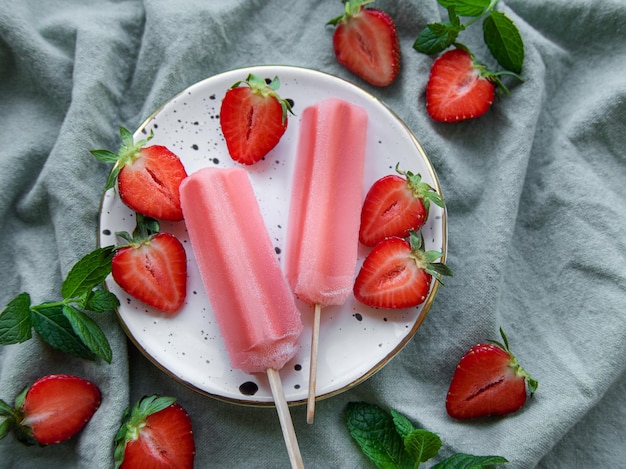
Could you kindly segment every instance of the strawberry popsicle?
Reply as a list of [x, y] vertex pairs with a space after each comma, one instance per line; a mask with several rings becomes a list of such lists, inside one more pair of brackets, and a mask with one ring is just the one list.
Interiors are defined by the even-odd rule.
[[291, 419], [278, 372], [297, 352], [297, 342], [302, 330], [301, 318], [292, 293], [281, 271], [279, 261], [264, 223], [251, 183], [245, 170], [241, 168], [222, 169], [216, 168], [204, 168], [188, 176], [180, 186], [181, 204], [186, 225], [203, 282], [233, 367], [249, 373], [267, 372], [293, 468], [302, 467], [302, 462]]
[[329, 98], [305, 109], [302, 113], [288, 224], [288, 238], [286, 248], [286, 276], [295, 294], [300, 300], [315, 306], [312, 341], [307, 422], [312, 423], [314, 410], [317, 353], [321, 306], [340, 305], [345, 302], [352, 291], [356, 267], [361, 206], [363, 198], [363, 185], [364, 163], [368, 116], [365, 109], [340, 99]]

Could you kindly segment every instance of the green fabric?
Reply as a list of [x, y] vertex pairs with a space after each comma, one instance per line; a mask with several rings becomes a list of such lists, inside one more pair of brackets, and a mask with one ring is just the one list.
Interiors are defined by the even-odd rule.
[[[456, 452], [503, 455], [511, 468], [625, 467], [626, 463], [626, 380], [624, 370], [626, 359], [626, 77], [626, 5], [623, 0], [501, 0], [498, 6], [517, 23], [527, 47], [523, 83], [516, 83], [481, 119], [457, 125], [436, 124], [425, 114], [424, 93], [432, 58], [412, 50], [413, 41], [425, 24], [447, 17], [434, 1], [377, 1], [396, 20], [403, 53], [402, 71], [396, 83], [383, 90], [369, 86], [337, 64], [332, 50], [332, 29], [324, 23], [342, 12], [339, 1], [72, 0], [0, 0], [0, 306], [25, 290], [38, 302], [55, 297], [70, 266], [96, 246], [98, 208], [108, 169], [89, 155], [89, 149], [117, 147], [119, 124], [133, 130], [166, 100], [197, 81], [230, 69], [261, 64], [283, 64], [309, 67], [348, 79], [383, 100], [408, 124], [425, 148], [439, 176], [449, 212], [449, 265], [456, 275], [440, 291], [424, 323], [408, 346], [376, 375], [350, 391], [318, 403], [315, 424], [305, 425], [305, 406], [291, 408], [305, 464], [312, 468], [370, 467], [349, 436], [342, 416], [347, 403], [361, 400], [397, 409], [418, 425], [439, 434], [443, 441], [441, 457]], [[146, 394], [175, 395], [192, 417], [198, 450], [196, 467], [289, 467], [275, 409], [243, 408], [201, 396], [165, 375], [128, 342], [114, 315], [97, 317], [115, 352], [112, 365], [69, 358], [36, 340], [0, 348], [0, 398], [11, 402], [22, 387], [47, 373], [74, 373], [94, 381], [104, 393], [102, 406], [80, 435], [58, 446], [25, 448], [9, 436], [0, 442], [0, 468], [112, 468], [113, 440], [124, 408]], [[447, 416], [444, 406], [446, 390], [458, 359], [474, 343], [496, 337], [500, 325], [506, 330], [513, 352], [540, 384], [536, 395], [520, 412], [502, 419], [458, 423]], [[487, 56], [478, 27], [465, 31], [463, 41], [482, 57]]]

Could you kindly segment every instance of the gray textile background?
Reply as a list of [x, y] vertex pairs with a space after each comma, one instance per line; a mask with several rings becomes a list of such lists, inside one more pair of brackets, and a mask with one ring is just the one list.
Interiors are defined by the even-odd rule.
[[[388, 366], [354, 390], [318, 403], [315, 425], [306, 426], [304, 406], [291, 409], [305, 463], [312, 468], [370, 468], [348, 435], [342, 415], [348, 401], [363, 400], [396, 409], [443, 438], [442, 456], [456, 452], [505, 455], [511, 468], [626, 468], [626, 131], [626, 2], [622, 0], [507, 0], [498, 4], [518, 25], [526, 45], [525, 77], [481, 119], [457, 125], [439, 125], [427, 118], [423, 95], [432, 59], [412, 50], [412, 42], [425, 24], [446, 17], [434, 0], [377, 1], [397, 22], [403, 53], [402, 71], [396, 83], [382, 90], [367, 85], [336, 64], [332, 49], [332, 30], [323, 25], [342, 11], [340, 1], [72, 0], [0, 0], [0, 306], [25, 290], [38, 302], [55, 297], [70, 266], [96, 246], [98, 204], [108, 169], [90, 156], [88, 149], [118, 147], [118, 125], [134, 129], [163, 102], [195, 82], [229, 69], [264, 64], [307, 66], [348, 79], [383, 100], [410, 126], [425, 148], [438, 172], [449, 211], [449, 264], [456, 274], [439, 293], [428, 317], [412, 341]], [[112, 442], [124, 407], [147, 393], [175, 395], [192, 416], [198, 449], [197, 467], [288, 467], [288, 461], [274, 409], [243, 408], [199, 396], [166, 376], [129, 344], [113, 315], [98, 318], [114, 349], [113, 364], [83, 362], [54, 351], [36, 340], [0, 348], [0, 397], [11, 402], [19, 389], [41, 375], [56, 372], [75, 373], [95, 381], [104, 393], [103, 405], [82, 433], [71, 441], [48, 448], [23, 448], [10, 436], [0, 442], [0, 468], [112, 468]], [[496, 336], [499, 325], [506, 329], [514, 353], [541, 384], [534, 399], [515, 415], [487, 422], [455, 422], [447, 417], [443, 402], [455, 363], [471, 344]], [[481, 57], [487, 58], [478, 26], [463, 33], [462, 39]]]

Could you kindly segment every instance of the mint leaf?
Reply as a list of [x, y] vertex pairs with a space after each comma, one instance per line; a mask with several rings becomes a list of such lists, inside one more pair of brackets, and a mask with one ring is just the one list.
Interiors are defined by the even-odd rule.
[[493, 467], [498, 464], [504, 464], [508, 463], [508, 460], [500, 456], [477, 456], [461, 453], [457, 453], [433, 466], [432, 469], [476, 469]]
[[392, 417], [378, 406], [360, 402], [353, 402], [348, 404], [346, 415], [347, 426], [351, 435], [366, 456], [379, 468], [391, 469], [400, 468], [413, 468], [414, 464], [409, 454], [405, 451], [402, 439], [396, 431]]
[[407, 451], [417, 462], [425, 462], [437, 455], [442, 445], [441, 439], [434, 433], [421, 429], [414, 429], [409, 435], [404, 438], [404, 444]]
[[41, 305], [31, 309], [34, 329], [41, 337], [46, 342], [53, 347], [76, 357], [94, 360], [95, 356], [93, 352], [87, 348], [76, 334], [67, 318], [63, 314], [63, 305], [59, 304], [49, 306]]
[[112, 352], [108, 340], [98, 325], [84, 313], [71, 305], [65, 305], [63, 308], [63, 314], [68, 320], [73, 330], [86, 346], [97, 356], [110, 363], [112, 358]]
[[106, 290], [95, 290], [89, 294], [84, 305], [85, 309], [98, 313], [108, 312], [113, 311], [119, 307], [120, 303], [116, 295]]
[[483, 30], [484, 40], [490, 51], [499, 64], [506, 69], [518, 74], [521, 73], [524, 59], [524, 46], [522, 38], [517, 28], [511, 19], [507, 17], [504, 13], [497, 11], [492, 11], [490, 15], [486, 17], [483, 23]]
[[460, 22], [460, 20], [455, 13], [455, 7], [451, 5], [448, 9], [449, 18], [449, 22], [435, 23], [428, 24], [426, 28], [420, 32], [412, 47], [419, 52], [424, 53], [429, 55], [439, 53], [447, 48], [455, 42], [460, 32], [466, 28]]
[[454, 7], [458, 15], [468, 17], [474, 17], [481, 16], [484, 12], [491, 5], [491, 0], [438, 0], [438, 3], [445, 8]]
[[414, 429], [413, 425], [408, 418], [391, 408], [390, 412], [397, 432], [403, 439], [407, 437]]
[[0, 344], [5, 345], [20, 343], [30, 339], [32, 336], [31, 332], [32, 326], [32, 321], [30, 313], [30, 296], [26, 293], [21, 293], [8, 303], [6, 307], [0, 315]]
[[67, 299], [79, 297], [87, 294], [98, 285], [102, 284], [111, 271], [111, 263], [115, 248], [112, 246], [96, 249], [83, 257], [73, 266], [63, 283], [61, 291], [63, 298]]

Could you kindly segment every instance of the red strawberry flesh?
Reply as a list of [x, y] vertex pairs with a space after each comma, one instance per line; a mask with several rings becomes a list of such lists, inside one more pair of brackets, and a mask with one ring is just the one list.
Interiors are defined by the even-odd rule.
[[179, 221], [183, 218], [180, 206], [180, 198], [178, 189], [181, 182], [187, 175], [186, 171], [178, 157], [164, 146], [153, 145], [139, 150], [140, 156], [122, 168], [118, 176], [118, 187], [120, 195], [125, 204], [134, 210], [147, 216], [159, 219], [173, 221]]
[[186, 297], [186, 254], [183, 247], [176, 237], [168, 233], [159, 233], [145, 242], [137, 245], [131, 245], [120, 248], [112, 260], [112, 274], [115, 281], [128, 293], [143, 302], [164, 312], [173, 313], [180, 309]]
[[501, 331], [504, 340], [504, 346], [498, 343], [492, 344], [478, 344], [472, 347], [459, 361], [452, 378], [446, 400], [446, 409], [451, 418], [464, 419], [508, 414], [516, 411], [523, 406], [527, 398], [526, 385], [527, 380], [532, 395], [537, 386], [537, 382], [528, 375], [508, 349], [506, 338]]
[[195, 446], [190, 418], [186, 411], [178, 404], [174, 403], [162, 410], [149, 415], [135, 422], [129, 422], [121, 469], [184, 469], [193, 467], [195, 454]]
[[[291, 106], [289, 102], [279, 97], [276, 91], [279, 85], [278, 77], [268, 84], [259, 77], [250, 74], [246, 81], [236, 83], [227, 91], [221, 103], [220, 116], [221, 129], [230, 155], [233, 160], [246, 165], [254, 164], [261, 159], [277, 145], [288, 127], [287, 112], [291, 112]], [[242, 82], [249, 86], [239, 86]]]
[[392, 83], [398, 74], [400, 66], [400, 46], [395, 24], [389, 15], [381, 10], [372, 8], [363, 9], [360, 7], [357, 12], [345, 15], [341, 21], [330, 21], [338, 25], [333, 37], [334, 50], [338, 62], [374, 86], [386, 86]]
[[391, 237], [377, 244], [365, 260], [355, 282], [354, 293], [357, 300], [370, 306], [393, 309], [399, 309], [417, 305], [423, 302], [428, 294], [430, 286], [431, 276], [418, 266], [415, 260], [411, 258], [411, 246], [406, 240], [395, 237]]
[[405, 178], [395, 175], [388, 175], [378, 180], [369, 190], [362, 208], [359, 241], [366, 246], [373, 246], [387, 237], [392, 236], [407, 237], [410, 229], [419, 230], [426, 220], [427, 211], [421, 199], [414, 196], [409, 187]]
[[36, 440], [43, 445], [54, 444], [69, 439], [83, 428], [99, 407], [101, 400], [101, 394], [98, 388], [91, 382], [75, 376], [67, 375], [48, 375], [34, 382], [26, 394], [22, 409], [25, 416], [21, 424], [31, 427], [32, 433]]
[[480, 67], [475, 66], [470, 53], [462, 49], [452, 49], [436, 59], [432, 66], [428, 83], [426, 89], [426, 103], [428, 113], [434, 120], [444, 122], [455, 122], [478, 117], [487, 112], [494, 100], [495, 92], [495, 86], [492, 81], [482, 76]]

